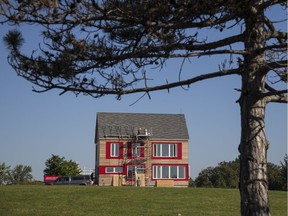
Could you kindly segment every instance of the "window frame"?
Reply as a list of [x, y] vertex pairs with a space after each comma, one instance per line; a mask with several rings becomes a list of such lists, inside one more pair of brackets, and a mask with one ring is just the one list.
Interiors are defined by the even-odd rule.
[[[106, 142], [106, 159], [119, 159], [123, 158], [123, 142], [119, 142], [115, 141], [117, 142]], [[116, 150], [116, 145], [118, 145], [118, 150]], [[114, 153], [118, 153], [118, 155], [117, 155]]]
[[[152, 180], [168, 180], [183, 181], [187, 181], [189, 177], [188, 178], [189, 173], [188, 170], [188, 164], [152, 164]], [[177, 175], [176, 177], [174, 176], [175, 172], [174, 172], [175, 170], [172, 170], [173, 167], [176, 167], [176, 176]], [[182, 177], [183, 173], [185, 175]], [[180, 167], [182, 168], [180, 171]], [[165, 170], [163, 168], [164, 166]], [[168, 174], [168, 178], [167, 175], [167, 173]], [[168, 170], [168, 173], [167, 172]]]
[[[113, 174], [123, 174], [124, 172], [124, 168], [123, 166], [113, 165], [102, 165], [104, 166], [99, 166], [98, 169], [98, 173], [99, 175], [108, 174], [106, 175]], [[107, 172], [107, 168], [122, 168], [122, 172], [111, 172]], [[115, 171], [115, 169], [113, 170]]]
[[133, 175], [132, 178], [129, 174], [130, 169], [128, 168], [132, 168], [132, 170], [133, 172], [133, 168], [136, 166], [138, 171], [138, 169], [140, 170], [144, 170], [140, 172], [137, 171], [137, 174], [144, 174], [145, 172], [145, 165], [143, 164], [138, 164], [136, 165], [127, 165], [126, 168], [126, 172], [124, 171], [126, 174], [127, 180], [131, 180], [133, 179]]
[[[119, 173], [123, 173], [123, 167], [121, 166], [106, 166], [105, 169], [105, 173], [108, 174]], [[111, 169], [112, 167], [113, 171], [109, 172], [111, 171], [107, 171], [107, 169]], [[118, 169], [121, 168], [121, 171], [116, 171], [116, 169]]]
[[[152, 145], [152, 159], [182, 159], [182, 143], [178, 142], [153, 142]], [[166, 151], [168, 146], [168, 151], [164, 156], [163, 154], [163, 150]]]
[[[128, 159], [137, 158], [141, 158], [145, 157], [145, 143], [141, 142], [143, 143], [136, 143], [128, 142], [127, 145], [128, 149], [127, 150], [127, 157]], [[134, 149], [137, 149], [139, 154], [134, 154]], [[140, 147], [134, 148], [134, 147], [135, 144], [139, 146]]]
[[110, 157], [119, 157], [120, 149], [120, 144], [118, 143], [111, 143], [110, 146]]

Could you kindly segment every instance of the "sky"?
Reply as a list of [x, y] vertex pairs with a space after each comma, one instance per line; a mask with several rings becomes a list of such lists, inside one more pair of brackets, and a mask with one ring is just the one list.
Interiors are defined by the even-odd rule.
[[[236, 102], [239, 97], [239, 93], [233, 89], [241, 87], [241, 78], [237, 76], [220, 78], [194, 84], [187, 91], [181, 88], [170, 89], [170, 93], [163, 91], [151, 93], [151, 99], [144, 97], [133, 105], [132, 104], [140, 98], [141, 94], [125, 96], [119, 101], [113, 96], [107, 96], [97, 99], [81, 95], [77, 97], [70, 92], [59, 96], [60, 92], [54, 91], [39, 94], [32, 92], [32, 85], [16, 74], [7, 62], [8, 51], [2, 41], [3, 37], [9, 29], [16, 29], [6, 25], [1, 27], [0, 34], [0, 145], [0, 163], [4, 162], [12, 168], [18, 164], [28, 165], [32, 167], [32, 174], [36, 180], [43, 180], [43, 171], [45, 167], [45, 161], [50, 158], [52, 154], [61, 156], [79, 163], [80, 168], [93, 168], [95, 164], [95, 146], [94, 141], [97, 112], [161, 113], [184, 114], [186, 119], [189, 135], [189, 154], [190, 174], [193, 179], [198, 176], [200, 171], [210, 166], [215, 166], [222, 161], [231, 161], [239, 156], [238, 147], [240, 140], [240, 107]], [[267, 106], [266, 113], [266, 134], [270, 144], [268, 152], [268, 161], [279, 165], [287, 152], [287, 105], [272, 103]], [[191, 72], [212, 71], [218, 71], [218, 59], [210, 60], [203, 58], [198, 63], [191, 61], [183, 71], [183, 76], [189, 76]], [[37, 48], [37, 43], [41, 41], [39, 29], [29, 26], [20, 27], [26, 42], [22, 50], [26, 54]], [[168, 65], [164, 75], [159, 73], [159, 77], [168, 77], [172, 74], [178, 74], [181, 61]], [[275, 11], [271, 14], [276, 18], [280, 14]]]

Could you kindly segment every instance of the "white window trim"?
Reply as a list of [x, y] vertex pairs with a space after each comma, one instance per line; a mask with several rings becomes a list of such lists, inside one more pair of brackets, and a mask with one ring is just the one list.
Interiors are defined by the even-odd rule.
[[[186, 167], [185, 165], [154, 165], [153, 168], [153, 178], [156, 179], [186, 179], [187, 174], [186, 171]], [[177, 178], [172, 178], [171, 175], [171, 167], [175, 167], [176, 166], [177, 168]], [[162, 169], [164, 167], [168, 167], [168, 176], [170, 177], [166, 178], [163, 178], [162, 175], [163, 174]], [[180, 167], [183, 167], [184, 169], [184, 177], [179, 178], [180, 174]], [[158, 169], [159, 171], [161, 173], [158, 173]], [[160, 168], [160, 169], [157, 168], [161, 167]]]
[[[123, 171], [123, 167], [107, 167], [105, 169], [105, 173], [122, 173]], [[118, 168], [122, 168], [122, 171], [118, 172], [116, 172], [116, 169]], [[111, 172], [107, 171], [108, 168], [111, 169], [111, 168], [114, 170]]]
[[[178, 144], [174, 143], [154, 143], [153, 157], [178, 157]], [[168, 156], [163, 156], [163, 145], [168, 145]], [[159, 152], [158, 151], [157, 145], [160, 145]], [[172, 151], [173, 149], [172, 145], [173, 147], [174, 145], [174, 151]]]

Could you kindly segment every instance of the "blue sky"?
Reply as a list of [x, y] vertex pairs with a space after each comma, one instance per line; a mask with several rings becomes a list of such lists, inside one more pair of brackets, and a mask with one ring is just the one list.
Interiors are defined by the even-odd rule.
[[[216, 166], [218, 162], [234, 160], [238, 155], [238, 147], [240, 140], [240, 109], [236, 101], [239, 97], [239, 93], [233, 89], [241, 87], [241, 80], [238, 76], [219, 78], [195, 84], [186, 91], [180, 88], [176, 89], [171, 89], [169, 94], [165, 91], [151, 93], [151, 100], [145, 97], [135, 104], [131, 106], [141, 95], [132, 95], [123, 97], [121, 101], [116, 100], [114, 96], [106, 96], [100, 99], [95, 99], [81, 95], [77, 97], [71, 93], [67, 93], [61, 96], [55, 91], [39, 94], [32, 92], [32, 87], [30, 83], [18, 76], [8, 64], [6, 58], [8, 53], [2, 41], [3, 37], [8, 30], [15, 27], [1, 26], [0, 59], [0, 142], [0, 163], [4, 162], [13, 167], [18, 164], [31, 165], [33, 177], [38, 180], [43, 180], [43, 171], [45, 167], [45, 161], [53, 154], [63, 156], [67, 159], [77, 161], [81, 167], [94, 168], [95, 152], [94, 140], [96, 112], [105, 112], [176, 113], [185, 114], [190, 137], [189, 150], [189, 158], [191, 175], [194, 179], [201, 170], [211, 166]], [[282, 161], [287, 150], [287, 106], [283, 104], [274, 104], [267, 105], [266, 116], [266, 132], [270, 145], [268, 152], [268, 161], [278, 164]], [[189, 76], [190, 72], [213, 71], [219, 70], [216, 64], [220, 63], [217, 59], [213, 61], [204, 59], [197, 63], [193, 61], [183, 70], [183, 76]], [[37, 48], [40, 34], [36, 28], [26, 26], [20, 29], [23, 31], [26, 43], [22, 51], [27, 52]], [[163, 81], [172, 74], [178, 73], [181, 60], [168, 66], [165, 73], [158, 75], [163, 77]], [[277, 17], [277, 12], [272, 14]]]

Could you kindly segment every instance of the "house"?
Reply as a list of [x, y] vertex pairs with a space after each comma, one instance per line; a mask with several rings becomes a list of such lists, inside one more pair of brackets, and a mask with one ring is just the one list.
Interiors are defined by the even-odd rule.
[[117, 113], [97, 112], [95, 140], [96, 147], [95, 172], [95, 183], [99, 185], [110, 185], [119, 186], [140, 184], [142, 186], [188, 186], [189, 175], [188, 156], [188, 143], [189, 137], [184, 114], [159, 114], [137, 113]]

